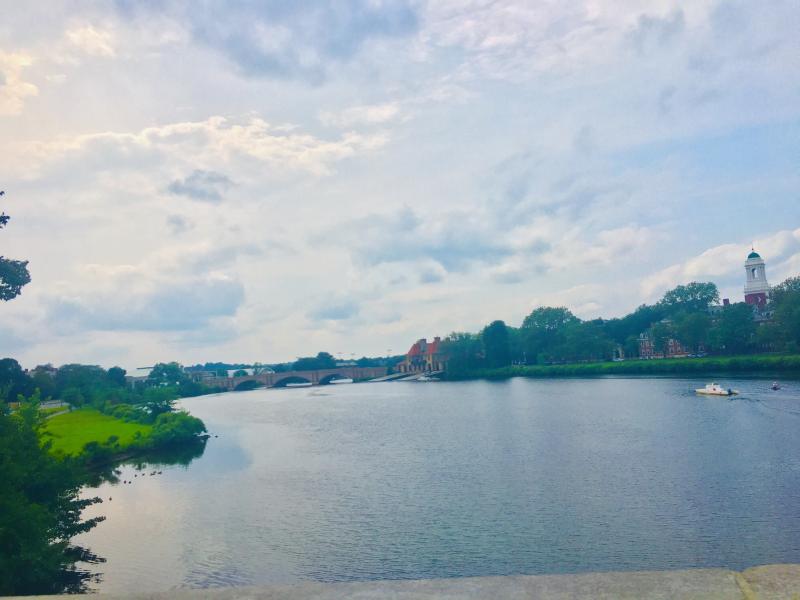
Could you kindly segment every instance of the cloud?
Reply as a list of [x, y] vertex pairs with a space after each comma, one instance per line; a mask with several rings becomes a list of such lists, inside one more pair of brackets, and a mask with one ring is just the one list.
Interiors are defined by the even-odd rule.
[[360, 308], [359, 303], [352, 299], [331, 299], [323, 302], [309, 313], [309, 317], [315, 321], [341, 321], [350, 319], [358, 315]]
[[[717, 245], [683, 261], [669, 266], [644, 278], [641, 284], [641, 292], [648, 299], [653, 300], [667, 290], [677, 285], [699, 280], [712, 280], [730, 288], [740, 283], [740, 274], [743, 278], [744, 258], [749, 251], [749, 242]], [[758, 239], [752, 242], [768, 264], [768, 277], [772, 277], [772, 283], [776, 283], [785, 278], [795, 274], [800, 261], [800, 228], [793, 230], [783, 230]]]
[[146, 290], [126, 293], [97, 294], [51, 298], [47, 301], [49, 317], [54, 326], [60, 329], [76, 327], [85, 330], [97, 330], [170, 331], [200, 329], [208, 325], [213, 318], [234, 315], [244, 300], [244, 288], [240, 281], [219, 277], [197, 277], [178, 282], [161, 282]]
[[320, 119], [324, 125], [346, 128], [364, 124], [371, 125], [384, 123], [397, 118], [400, 113], [400, 104], [396, 102], [381, 103], [383, 104], [354, 106], [337, 113], [325, 111], [320, 114]]
[[389, 263], [432, 261], [439, 265], [446, 271], [465, 271], [475, 262], [493, 262], [511, 253], [509, 246], [480, 220], [468, 214], [455, 212], [424, 219], [408, 206], [393, 213], [372, 215], [354, 220], [328, 235], [338, 237], [345, 233], [351, 233], [346, 238], [350, 245], [351, 252], [358, 264], [373, 266]]
[[65, 35], [68, 41], [74, 46], [91, 56], [105, 57], [109, 58], [117, 55], [113, 46], [113, 37], [110, 32], [97, 29], [91, 25], [84, 25], [84, 26], [73, 28], [67, 31]]
[[168, 187], [168, 191], [173, 194], [178, 195], [185, 196], [195, 200], [207, 202], [218, 202], [222, 200], [222, 193], [231, 187], [233, 183], [226, 175], [212, 171], [194, 170], [190, 175], [183, 179], [173, 181]]
[[245, 302], [245, 289], [241, 279], [236, 273], [235, 264], [242, 257], [258, 256], [263, 251], [257, 245], [245, 242], [229, 243], [218, 241], [186, 244], [163, 248], [147, 256], [138, 263], [87, 264], [77, 269], [72, 278], [58, 282], [42, 298], [48, 322], [55, 331], [68, 334], [80, 331], [149, 331], [180, 332], [195, 331], [201, 337], [205, 328], [210, 328], [208, 334], [220, 338], [219, 319], [234, 317]]
[[166, 223], [172, 233], [177, 235], [190, 230], [192, 226], [188, 219], [180, 215], [173, 214], [168, 216], [166, 219]]
[[402, 37], [415, 33], [418, 25], [418, 17], [412, 5], [404, 0], [347, 0], [312, 2], [301, 2], [234, 0], [222, 4], [202, 0], [165, 7], [164, 3], [152, 3], [148, 6], [118, 0], [117, 5], [126, 13], [169, 13], [190, 32], [194, 40], [211, 48], [226, 57], [246, 76], [304, 80], [315, 84], [324, 80], [331, 63], [344, 63], [356, 56], [365, 44], [373, 40]]
[[421, 267], [419, 274], [419, 282], [423, 284], [438, 283], [444, 280], [446, 276], [446, 270], [438, 263], [434, 263]]
[[653, 16], [645, 13], [639, 16], [636, 26], [629, 35], [634, 45], [640, 53], [660, 48], [670, 42], [685, 30], [685, 18], [682, 10], [677, 9], [665, 17]]
[[33, 59], [28, 55], [21, 53], [6, 53], [0, 50], [0, 117], [17, 115], [21, 113], [24, 105], [25, 98], [38, 95], [38, 88], [33, 84], [22, 80], [22, 71], [33, 63]]
[[[178, 164], [194, 164], [197, 175], [188, 184], [195, 191], [210, 184], [218, 186], [224, 183], [214, 172], [214, 167], [223, 164], [254, 162], [262, 169], [265, 165], [276, 172], [288, 170], [304, 171], [321, 177], [333, 173], [332, 164], [360, 153], [377, 149], [386, 142], [385, 136], [379, 134], [367, 136], [352, 132], [346, 133], [339, 140], [328, 141], [282, 127], [273, 126], [257, 116], [241, 120], [213, 116], [203, 121], [181, 122], [146, 128], [134, 133], [104, 132], [18, 144], [8, 149], [18, 170], [32, 178], [44, 166], [62, 160], [79, 161], [84, 171], [90, 163], [97, 170], [161, 165], [167, 158]], [[190, 191], [185, 181], [177, 187], [185, 193]]]

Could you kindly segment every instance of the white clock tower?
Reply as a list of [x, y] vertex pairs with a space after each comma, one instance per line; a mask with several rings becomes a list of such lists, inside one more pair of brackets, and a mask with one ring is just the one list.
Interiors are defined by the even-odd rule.
[[761, 309], [765, 307], [769, 299], [770, 290], [770, 286], [767, 281], [766, 276], [764, 259], [753, 249], [745, 261], [746, 281], [744, 289], [745, 297], [745, 302]]

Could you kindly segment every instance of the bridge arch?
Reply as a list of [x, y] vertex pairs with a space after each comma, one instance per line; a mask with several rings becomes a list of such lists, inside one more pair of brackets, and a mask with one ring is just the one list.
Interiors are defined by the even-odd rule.
[[285, 387], [291, 383], [312, 383], [309, 379], [299, 376], [295, 375], [292, 375], [279, 379], [274, 383], [272, 387]]
[[255, 389], [264, 386], [264, 383], [255, 379], [247, 379], [238, 383], [237, 383], [233, 389], [233, 391], [247, 391]]
[[326, 385], [330, 384], [333, 380], [344, 379], [350, 379], [350, 377], [340, 373], [332, 373], [334, 374], [329, 374], [323, 377], [319, 381], [319, 385]]

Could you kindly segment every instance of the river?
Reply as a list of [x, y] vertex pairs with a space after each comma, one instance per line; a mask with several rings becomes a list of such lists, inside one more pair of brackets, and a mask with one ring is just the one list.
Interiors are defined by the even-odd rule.
[[184, 400], [183, 405], [205, 421], [211, 435], [203, 454], [187, 464], [122, 465], [120, 478], [134, 483], [105, 483], [84, 493], [106, 499], [85, 513], [106, 515], [108, 520], [74, 540], [107, 560], [91, 567], [103, 574], [94, 588], [104, 592], [161, 591], [177, 587], [239, 586], [312, 580], [329, 581], [711, 567], [743, 568], [764, 563], [800, 562], [800, 381], [788, 381], [775, 393], [764, 379], [724, 379], [720, 382], [743, 392], [734, 398], [696, 396], [692, 390], [707, 383], [699, 378], [607, 378], [587, 379], [514, 379], [501, 382], [377, 383], [231, 393]]

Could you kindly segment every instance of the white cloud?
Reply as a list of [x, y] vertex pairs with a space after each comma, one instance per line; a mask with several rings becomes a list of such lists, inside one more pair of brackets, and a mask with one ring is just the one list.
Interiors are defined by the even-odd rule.
[[67, 39], [71, 44], [87, 54], [92, 56], [107, 57], [114, 57], [116, 53], [113, 43], [113, 34], [109, 31], [98, 29], [91, 25], [84, 25], [79, 27], [75, 27], [66, 31], [65, 35]]
[[286, 170], [302, 171], [318, 176], [332, 175], [334, 163], [358, 154], [376, 150], [388, 141], [384, 134], [363, 135], [353, 132], [343, 134], [339, 139], [328, 141], [284, 127], [271, 125], [259, 117], [232, 119], [220, 116], [213, 116], [203, 121], [181, 122], [146, 128], [133, 133], [113, 132], [94, 133], [68, 137], [62, 136], [53, 140], [5, 144], [5, 149], [12, 158], [12, 165], [27, 177], [36, 177], [39, 170], [49, 163], [64, 159], [81, 160], [85, 166], [87, 156], [109, 168], [141, 167], [143, 162], [161, 164], [166, 156], [181, 164], [191, 164], [197, 169], [212, 172], [221, 164], [254, 160], [260, 170], [266, 167], [277, 173]]
[[337, 113], [325, 111], [320, 114], [320, 119], [325, 125], [347, 128], [357, 125], [367, 124], [368, 125], [381, 124], [396, 119], [400, 114], [400, 104], [396, 102], [381, 103], [383, 104], [353, 106]]
[[17, 115], [21, 113], [27, 97], [37, 96], [38, 92], [37, 86], [22, 79], [22, 71], [33, 64], [33, 57], [23, 53], [7, 53], [0, 50], [0, 117]]
[[[641, 292], [648, 300], [654, 300], [667, 290], [677, 285], [700, 280], [711, 280], [725, 285], [737, 280], [739, 275], [743, 276], [744, 257], [748, 254], [750, 242], [745, 241], [739, 244], [723, 244], [710, 248], [695, 256], [665, 268], [644, 278], [641, 284]], [[797, 267], [800, 263], [800, 229], [779, 231], [751, 241], [768, 264], [768, 278], [772, 274], [773, 284], [797, 273]]]

